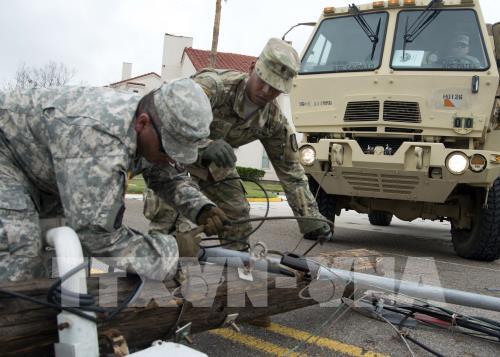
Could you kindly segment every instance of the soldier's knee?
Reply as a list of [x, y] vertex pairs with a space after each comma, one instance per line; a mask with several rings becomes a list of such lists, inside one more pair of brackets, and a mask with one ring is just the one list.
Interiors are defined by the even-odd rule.
[[143, 213], [146, 218], [150, 220], [153, 220], [156, 216], [158, 212], [160, 203], [159, 199], [155, 193], [150, 189], [146, 189], [143, 196], [143, 200], [144, 204], [143, 209]]
[[242, 204], [237, 206], [235, 211], [242, 216], [248, 216], [250, 212], [250, 206], [246, 200], [245, 198], [245, 200]]
[[178, 217], [178, 212], [164, 201], [157, 196], [152, 190], [148, 189], [144, 194], [144, 202], [143, 213], [146, 218], [151, 221], [150, 229], [152, 229], [160, 231], [169, 230], [176, 221]]

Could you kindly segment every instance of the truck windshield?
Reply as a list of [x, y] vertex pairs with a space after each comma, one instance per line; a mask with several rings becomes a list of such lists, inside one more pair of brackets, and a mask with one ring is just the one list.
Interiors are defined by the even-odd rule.
[[398, 13], [397, 27], [395, 35], [395, 42], [391, 64], [391, 68], [414, 70], [418, 69], [451, 70], [465, 71], [470, 70], [484, 70], [490, 67], [485, 53], [485, 49], [476, 14], [473, 10], [437, 10], [436, 15], [420, 32], [409, 41], [405, 41], [405, 37], [408, 33], [408, 28], [421, 15], [422, 11], [409, 10]]
[[376, 69], [380, 66], [381, 58], [386, 31], [387, 13], [371, 13], [362, 15], [367, 24], [373, 29], [379, 28], [378, 41], [375, 43], [369, 38], [363, 29], [356, 20], [354, 16], [349, 16], [327, 19], [322, 21], [302, 60], [301, 70], [301, 74], [333, 72], [370, 71]]

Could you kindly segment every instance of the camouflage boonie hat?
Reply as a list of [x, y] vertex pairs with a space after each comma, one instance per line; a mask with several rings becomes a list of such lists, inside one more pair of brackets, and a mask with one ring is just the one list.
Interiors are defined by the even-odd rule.
[[292, 87], [293, 79], [297, 74], [300, 67], [300, 63], [298, 55], [294, 48], [291, 45], [284, 41], [276, 38], [271, 38], [262, 51], [256, 63], [255, 68], [257, 75], [264, 81], [274, 88], [284, 93], [289, 93]]
[[157, 112], [162, 124], [160, 129], [163, 147], [168, 155], [175, 160], [184, 164], [190, 164], [195, 162], [197, 158], [199, 145], [203, 143], [208, 137], [210, 132], [209, 128], [213, 118], [210, 102], [201, 87], [191, 79], [186, 78], [173, 81], [162, 85], [154, 94], [154, 101]]

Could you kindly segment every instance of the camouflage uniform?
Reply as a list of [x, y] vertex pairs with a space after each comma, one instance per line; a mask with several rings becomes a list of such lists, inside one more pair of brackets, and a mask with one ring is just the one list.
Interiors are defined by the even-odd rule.
[[[247, 97], [245, 91], [248, 78], [248, 74], [230, 70], [213, 70], [205, 69], [191, 77], [203, 88], [209, 98], [213, 111], [214, 119], [210, 127], [210, 140], [223, 139], [234, 148], [260, 139], [284, 189], [290, 206], [296, 216], [324, 217], [319, 213], [317, 204], [308, 187], [308, 181], [303, 168], [299, 162], [298, 150], [295, 134], [274, 100], [261, 108], [256, 107]], [[207, 168], [202, 165], [200, 152], [198, 162], [188, 167], [191, 174], [198, 182], [203, 193], [220, 207], [232, 221], [249, 217], [250, 207], [245, 197], [244, 189], [240, 180], [232, 180], [213, 185], [222, 178], [233, 178], [238, 177], [236, 169], [221, 169], [212, 164]], [[281, 47], [281, 40], [271, 39], [254, 66], [258, 76], [275, 88], [283, 92], [289, 92], [291, 88], [291, 80], [298, 71], [298, 57], [293, 49], [296, 58], [289, 61], [290, 49]], [[145, 203], [145, 217], [151, 220], [150, 230], [163, 232], [173, 230], [172, 224], [177, 218], [176, 211], [157, 198], [152, 192], [147, 192]], [[251, 226], [247, 224], [234, 226], [227, 230], [225, 237], [236, 239], [240, 238], [251, 230]], [[325, 227], [325, 223], [316, 221], [300, 221], [299, 226], [302, 233], [307, 233]], [[296, 67], [289, 63], [296, 61]], [[184, 221], [179, 216], [178, 223]], [[274, 76], [270, 71], [280, 74]], [[239, 245], [232, 248], [243, 248]], [[288, 80], [280, 80], [283, 76]]]
[[[137, 137], [134, 127], [135, 112], [140, 96], [103, 88], [70, 87], [53, 89], [36, 89], [6, 94], [0, 92], [0, 218], [0, 280], [19, 280], [47, 276], [48, 270], [43, 263], [43, 244], [41, 236], [40, 219], [61, 216], [65, 216], [66, 224], [77, 232], [85, 253], [97, 257], [122, 257], [117, 264], [119, 268], [136, 270], [153, 278], [169, 278], [176, 270], [178, 254], [174, 238], [159, 233], [143, 235], [121, 224], [124, 211], [124, 192], [129, 171], [138, 170]], [[203, 196], [184, 173], [180, 174], [172, 167], [162, 167], [158, 171], [164, 182], [160, 196], [175, 206], [188, 217], [194, 219], [203, 205], [214, 204]], [[207, 116], [199, 117], [200, 111], [186, 115], [191, 119], [204, 120], [205, 130], [199, 131], [206, 136], [211, 117], [208, 101], [205, 96]], [[180, 150], [171, 157], [182, 157], [187, 155]], [[160, 89], [158, 96], [160, 101], [165, 91]], [[186, 86], [196, 86], [204, 98], [202, 90], [194, 84]], [[133, 257], [141, 258], [134, 263]]]
[[448, 55], [444, 57], [441, 61], [443, 65], [447, 68], [462, 69], [469, 69], [480, 68], [481, 64], [479, 60], [475, 57], [469, 54], [470, 38], [467, 34], [460, 34], [453, 37], [451, 41], [451, 46]]

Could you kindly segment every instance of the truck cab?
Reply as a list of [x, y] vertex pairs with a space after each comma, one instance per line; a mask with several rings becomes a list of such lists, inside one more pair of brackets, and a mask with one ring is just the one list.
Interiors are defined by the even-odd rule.
[[301, 56], [301, 68], [290, 97], [293, 122], [298, 131], [304, 134], [299, 153], [322, 213], [331, 219], [345, 208], [368, 214], [372, 225], [389, 225], [393, 215], [408, 222], [417, 218], [450, 220], [452, 241], [457, 254], [465, 258], [489, 261], [499, 259], [500, 252], [500, 114], [498, 54], [495, 50], [499, 26], [485, 24], [478, 0], [390, 0], [349, 7], [325, 8]]

